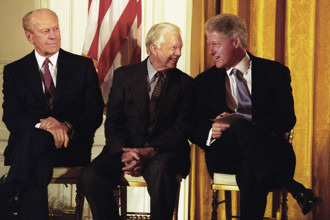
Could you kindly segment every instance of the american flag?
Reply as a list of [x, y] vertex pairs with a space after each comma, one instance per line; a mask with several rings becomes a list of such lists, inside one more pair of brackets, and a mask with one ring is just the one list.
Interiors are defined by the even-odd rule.
[[105, 103], [108, 101], [108, 95], [112, 84], [113, 72], [115, 69], [123, 65], [126, 65], [137, 62], [141, 60], [141, 0], [89, 0], [88, 15], [88, 20], [83, 51], [83, 55], [93, 58], [98, 73], [99, 81]]

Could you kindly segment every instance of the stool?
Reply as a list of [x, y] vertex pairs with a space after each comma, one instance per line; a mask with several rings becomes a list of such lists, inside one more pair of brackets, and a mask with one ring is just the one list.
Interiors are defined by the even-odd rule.
[[[233, 218], [239, 218], [239, 216], [232, 216], [232, 210], [231, 191], [239, 191], [236, 181], [236, 176], [233, 174], [214, 173], [213, 183], [211, 185], [211, 189], [213, 190], [212, 213], [212, 220], [217, 220], [217, 209], [218, 205], [225, 202], [226, 220], [230, 220]], [[274, 193], [273, 194], [272, 209], [272, 216], [264, 219], [283, 220], [287, 220], [287, 212], [288, 208], [287, 203], [287, 190], [275, 190], [270, 192]], [[225, 200], [221, 201], [218, 201], [218, 191], [223, 190], [225, 193]], [[282, 195], [282, 200], [281, 198]]]
[[[71, 184], [76, 184], [76, 196], [75, 200], [76, 202], [76, 206], [74, 210], [65, 210], [65, 211], [70, 213], [74, 213], [75, 217], [76, 220], [80, 220], [82, 219], [84, 200], [84, 196], [78, 183], [80, 173], [83, 168], [84, 167], [55, 167], [53, 170], [53, 175], [50, 183], [53, 184], [66, 184], [64, 185]], [[50, 210], [50, 216], [54, 215], [56, 211], [52, 210]]]
[[[122, 179], [120, 186], [118, 186], [118, 189], [116, 193], [117, 195], [117, 202], [120, 203], [119, 205], [121, 212], [121, 217], [123, 220], [127, 219], [146, 220], [150, 220], [151, 218], [151, 214], [146, 212], [128, 212], [127, 209], [127, 187], [147, 187], [147, 184], [144, 179], [143, 176], [137, 177], [133, 177], [130, 175], [126, 175], [126, 173]], [[178, 191], [176, 197], [176, 202], [174, 211], [173, 216], [173, 220], [177, 220], [178, 218], [178, 205], [180, 189], [180, 184], [182, 179], [181, 175], [177, 175], [178, 185], [179, 183]]]

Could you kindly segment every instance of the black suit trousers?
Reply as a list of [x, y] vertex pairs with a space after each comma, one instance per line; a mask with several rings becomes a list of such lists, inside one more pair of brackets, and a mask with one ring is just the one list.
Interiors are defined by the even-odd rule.
[[[123, 173], [122, 168], [124, 165], [121, 161], [121, 154], [111, 155], [104, 149], [99, 156], [87, 167], [82, 172], [80, 181], [83, 190], [91, 208], [93, 217], [94, 220], [120, 219], [117, 205], [112, 190], [116, 188], [120, 183]], [[152, 160], [145, 164], [142, 174], [148, 185], [148, 190], [151, 200], [151, 219], [156, 220], [168, 220], [172, 219], [175, 203], [176, 195], [178, 188], [178, 183], [176, 176], [178, 170], [173, 167], [174, 162], [174, 158], [177, 158], [176, 154], [171, 152], [172, 153], [161, 153], [156, 155]], [[132, 199], [139, 199], [137, 198], [129, 198]]]
[[20, 147], [19, 145], [14, 153], [13, 151], [11, 157], [11, 162], [8, 176], [4, 184], [4, 189], [8, 188], [7, 196], [13, 196], [18, 193], [19, 208], [18, 213], [19, 219], [48, 219], [48, 193], [47, 188], [52, 176], [54, 162], [53, 164], [52, 152], [55, 151], [54, 140], [51, 134], [45, 130], [33, 128], [34, 129], [24, 132], [21, 137]]
[[240, 189], [241, 197], [241, 219], [262, 219], [265, 210], [267, 194], [272, 189], [284, 187], [292, 181], [295, 168], [295, 155], [291, 144], [286, 140], [284, 136], [279, 136], [264, 129], [256, 123], [243, 119], [238, 121], [233, 122], [228, 129], [224, 132], [221, 137], [205, 149], [207, 166], [211, 176], [216, 172], [229, 173], [236, 174], [237, 183]]

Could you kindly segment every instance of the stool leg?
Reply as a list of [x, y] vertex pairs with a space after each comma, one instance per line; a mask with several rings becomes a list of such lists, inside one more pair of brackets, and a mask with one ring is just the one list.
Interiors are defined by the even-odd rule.
[[277, 218], [275, 219], [279, 220], [278, 217], [278, 216], [281, 211], [281, 193], [278, 191], [273, 191], [272, 194], [272, 218]]
[[286, 192], [282, 192], [282, 213], [281, 220], [288, 220], [287, 211], [288, 211], [287, 200], [288, 202], [287, 197], [288, 193]]
[[76, 185], [77, 190], [76, 188], [76, 199], [75, 197], [76, 203], [76, 207], [75, 212], [76, 220], [82, 220], [83, 212], [84, 200], [84, 196], [81, 190], [80, 184], [78, 182]]
[[121, 217], [123, 220], [127, 219], [127, 186], [120, 186], [120, 197]]
[[232, 218], [232, 206], [231, 195], [231, 191], [225, 191], [225, 198], [226, 204], [225, 202], [226, 210], [226, 220], [231, 220]]
[[218, 192], [217, 190], [213, 190], [213, 194], [212, 209], [212, 216], [211, 220], [217, 220], [217, 215], [218, 199]]
[[174, 211], [173, 218], [171, 219], [175, 220], [178, 220], [178, 210], [179, 202], [180, 192], [181, 182], [178, 182], [178, 190], [177, 188], [176, 198]]

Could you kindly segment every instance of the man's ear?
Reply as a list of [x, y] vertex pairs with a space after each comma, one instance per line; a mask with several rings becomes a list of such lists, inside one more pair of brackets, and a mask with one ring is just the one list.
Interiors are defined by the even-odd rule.
[[239, 47], [241, 44], [241, 40], [239, 36], [235, 36], [233, 39], [233, 44], [235, 48]]
[[28, 41], [32, 44], [33, 44], [33, 34], [29, 31], [25, 31], [25, 35]]
[[154, 44], [151, 44], [149, 48], [151, 52], [152, 55], [157, 55], [157, 51], [158, 47]]

